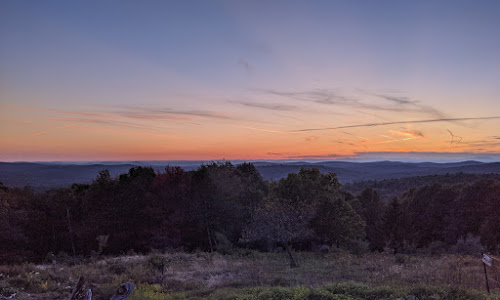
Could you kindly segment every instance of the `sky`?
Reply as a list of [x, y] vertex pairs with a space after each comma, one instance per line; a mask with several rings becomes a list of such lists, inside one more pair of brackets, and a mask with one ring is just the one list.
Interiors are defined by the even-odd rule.
[[0, 2], [0, 161], [168, 160], [345, 159], [378, 158], [399, 160], [423, 157], [427, 160], [460, 159], [499, 160], [500, 150], [500, 1], [220, 1], [117, 1], [43, 1], [5, 0]]

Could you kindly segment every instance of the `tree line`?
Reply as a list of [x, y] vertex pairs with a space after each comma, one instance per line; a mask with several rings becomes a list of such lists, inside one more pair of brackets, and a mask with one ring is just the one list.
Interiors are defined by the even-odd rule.
[[490, 251], [498, 251], [500, 240], [500, 180], [484, 179], [469, 183], [442, 185], [438, 183], [411, 189], [387, 202], [382, 201], [376, 189], [368, 188], [357, 194], [345, 192], [334, 173], [323, 174], [318, 170], [304, 168], [278, 181], [265, 181], [252, 164], [244, 163], [236, 166], [228, 162], [213, 162], [187, 172], [181, 168], [167, 166], [164, 172], [157, 172], [147, 167], [135, 167], [125, 174], [112, 178], [108, 171], [103, 171], [89, 184], [74, 184], [70, 187], [54, 189], [41, 193], [36, 193], [29, 189], [10, 188], [0, 184], [0, 262], [33, 261], [44, 261], [53, 254], [64, 253], [75, 256], [85, 256], [103, 254], [116, 255], [131, 251], [145, 253], [155, 249], [159, 250], [174, 249], [228, 252], [241, 248], [250, 248], [267, 251], [280, 247], [289, 254], [291, 266], [296, 265], [291, 250], [314, 250], [338, 247], [352, 252], [375, 251], [411, 252], [429, 248], [451, 251], [470, 240]]

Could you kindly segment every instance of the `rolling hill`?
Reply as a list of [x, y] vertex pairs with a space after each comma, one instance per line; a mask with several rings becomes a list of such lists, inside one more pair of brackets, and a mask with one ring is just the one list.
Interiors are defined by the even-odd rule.
[[[449, 163], [435, 163], [429, 162], [415, 163], [388, 161], [366, 162], [330, 161], [320, 162], [276, 162], [256, 161], [253, 162], [264, 178], [271, 180], [279, 180], [291, 172], [297, 172], [302, 168], [318, 168], [322, 173], [331, 172], [336, 173], [341, 183], [346, 184], [356, 190], [354, 182], [378, 180], [377, 181], [420, 176], [441, 175], [461, 173], [476, 174], [487, 174], [491, 173], [500, 174], [500, 162], [486, 163], [475, 161], [468, 161]], [[157, 171], [162, 171], [166, 165], [180, 166], [188, 171], [195, 169], [204, 162], [200, 161], [160, 161], [140, 162], [136, 162], [62, 163], [55, 162], [51, 163], [17, 162], [0, 162], [0, 182], [7, 186], [16, 187], [30, 186], [36, 190], [44, 190], [57, 187], [64, 187], [76, 183], [89, 183], [95, 178], [101, 170], [108, 170], [112, 176], [116, 176], [127, 171], [134, 166], [151, 166]]]

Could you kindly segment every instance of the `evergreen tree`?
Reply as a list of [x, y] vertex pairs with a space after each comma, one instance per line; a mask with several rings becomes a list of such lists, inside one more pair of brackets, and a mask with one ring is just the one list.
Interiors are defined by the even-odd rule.
[[366, 236], [369, 243], [369, 247], [371, 251], [377, 251], [381, 252], [384, 248], [386, 243], [386, 239], [384, 231], [384, 212], [385, 208], [383, 203], [377, 191], [373, 189], [365, 189], [359, 197], [362, 207], [362, 213], [361, 215], [366, 224]]

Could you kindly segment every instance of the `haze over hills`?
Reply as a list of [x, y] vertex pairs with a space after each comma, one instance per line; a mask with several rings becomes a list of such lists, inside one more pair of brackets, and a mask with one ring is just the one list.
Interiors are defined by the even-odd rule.
[[[297, 172], [302, 168], [317, 168], [324, 173], [331, 172], [336, 173], [341, 183], [346, 184], [360, 181], [394, 179], [416, 176], [439, 175], [461, 173], [479, 174], [500, 173], [500, 162], [487, 163], [475, 161], [467, 161], [447, 163], [419, 162], [419, 163], [388, 161], [364, 162], [332, 161], [312, 162], [254, 161], [253, 163], [265, 179], [272, 180], [277, 180], [284, 177], [291, 172]], [[207, 162], [201, 161], [128, 161], [126, 162], [73, 162], [69, 163], [53, 162], [0, 162], [0, 182], [7, 186], [14, 187], [30, 186], [37, 190], [41, 191], [52, 188], [69, 186], [74, 183], [89, 183], [103, 170], [109, 170], [112, 177], [127, 172], [131, 168], [137, 166], [150, 166], [158, 172], [163, 171], [166, 165], [179, 166], [187, 171], [195, 169], [202, 164]], [[233, 164], [239, 164], [243, 161], [232, 161]]]

